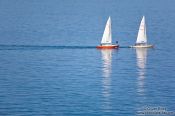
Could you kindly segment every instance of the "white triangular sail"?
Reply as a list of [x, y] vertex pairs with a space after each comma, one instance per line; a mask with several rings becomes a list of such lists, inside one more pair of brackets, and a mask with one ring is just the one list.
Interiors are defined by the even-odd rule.
[[103, 35], [101, 42], [101, 44], [111, 44], [112, 42], [112, 37], [111, 24], [111, 18], [109, 17], [107, 22], [106, 25]]
[[146, 30], [145, 18], [143, 15], [142, 21], [141, 21], [139, 29], [137, 38], [136, 43], [147, 43], [147, 39]]

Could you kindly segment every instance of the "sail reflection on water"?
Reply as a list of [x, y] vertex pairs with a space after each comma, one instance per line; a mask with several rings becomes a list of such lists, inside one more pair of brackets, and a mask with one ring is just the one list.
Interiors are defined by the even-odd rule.
[[136, 54], [137, 60], [138, 74], [138, 88], [137, 93], [138, 91], [139, 95], [144, 95], [144, 90], [145, 92], [144, 85], [145, 75], [146, 71], [146, 67], [147, 53], [147, 48], [136, 48]]
[[111, 76], [112, 60], [112, 50], [110, 49], [104, 49], [106, 50], [101, 50], [103, 66], [102, 67], [102, 85], [103, 89], [102, 94], [104, 99], [103, 100], [103, 109], [106, 111], [110, 111], [111, 107], [111, 103], [110, 98], [111, 94], [110, 90], [111, 92]]

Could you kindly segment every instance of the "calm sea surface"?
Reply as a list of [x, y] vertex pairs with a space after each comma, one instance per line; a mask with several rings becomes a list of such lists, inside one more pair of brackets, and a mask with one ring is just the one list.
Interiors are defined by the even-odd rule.
[[[175, 0], [1, 0], [0, 3], [0, 115], [5, 116], [41, 116], [45, 115], [52, 116], [71, 116], [75, 115], [82, 116], [133, 116], [156, 108], [158, 109], [154, 111], [175, 112], [175, 50], [174, 46], [175, 40]], [[98, 50], [94, 47], [99, 44], [101, 39], [108, 16], [112, 17], [112, 25], [113, 41], [118, 40], [121, 47], [117, 50]], [[135, 43], [140, 22], [143, 15], [146, 17], [148, 39], [149, 43], [156, 45], [154, 49], [133, 49], [125, 47]]]

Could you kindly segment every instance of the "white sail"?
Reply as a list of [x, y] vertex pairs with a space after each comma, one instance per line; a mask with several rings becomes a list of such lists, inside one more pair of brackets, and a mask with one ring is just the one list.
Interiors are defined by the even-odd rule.
[[111, 25], [111, 18], [109, 17], [107, 22], [106, 25], [103, 35], [101, 42], [101, 44], [111, 44], [112, 42], [112, 38]]
[[141, 21], [139, 29], [137, 38], [136, 43], [147, 43], [147, 39], [146, 30], [145, 18], [143, 15], [142, 21]]

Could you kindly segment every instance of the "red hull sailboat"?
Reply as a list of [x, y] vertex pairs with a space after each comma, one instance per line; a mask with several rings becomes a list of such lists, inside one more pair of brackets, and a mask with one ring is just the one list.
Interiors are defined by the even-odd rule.
[[96, 48], [101, 49], [115, 49], [119, 47], [119, 45], [117, 44], [112, 44], [112, 37], [111, 22], [111, 18], [109, 17], [107, 21], [105, 29], [103, 35], [101, 42], [101, 45], [97, 46], [96, 47]]

